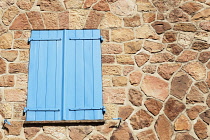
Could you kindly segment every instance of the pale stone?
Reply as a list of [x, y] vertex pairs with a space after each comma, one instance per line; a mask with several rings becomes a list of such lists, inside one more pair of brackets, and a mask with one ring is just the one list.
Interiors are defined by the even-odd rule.
[[146, 73], [154, 74], [156, 71], [157, 66], [155, 65], [147, 65], [143, 67], [142, 70], [145, 74]]
[[66, 9], [81, 9], [84, 2], [84, 0], [64, 0], [64, 2]]
[[136, 6], [134, 2], [129, 0], [118, 0], [118, 1], [112, 4], [111, 4], [110, 8], [111, 6], [111, 12], [117, 15], [122, 16], [129, 16], [133, 15], [136, 9]]
[[123, 52], [123, 49], [121, 44], [117, 44], [103, 43], [102, 46], [102, 54], [119, 54]]
[[205, 68], [201, 63], [197, 62], [189, 62], [189, 63], [183, 66], [183, 70], [185, 71], [196, 80], [204, 80], [206, 76], [206, 70]]
[[124, 64], [133, 65], [134, 65], [134, 61], [131, 56], [132, 55], [117, 55], [116, 57], [117, 63], [122, 64], [126, 65]]
[[180, 118], [179, 116], [175, 122], [175, 130], [180, 131], [186, 130], [190, 130], [191, 129], [191, 125], [189, 120], [185, 115], [181, 115]]
[[38, 127], [27, 127], [25, 128], [24, 129], [24, 133], [26, 138], [29, 139], [31, 139], [42, 129]]
[[69, 129], [69, 135], [72, 140], [82, 140], [89, 134], [93, 131], [93, 127], [91, 126], [70, 126]]
[[103, 76], [102, 79], [102, 83], [103, 87], [111, 87], [112, 85], [112, 78], [109, 76]]
[[30, 25], [25, 13], [22, 13], [18, 15], [14, 20], [12, 24], [9, 28], [11, 30], [28, 30], [32, 29], [31, 26], [32, 25]]
[[147, 111], [140, 109], [142, 110], [140, 110], [133, 115], [132, 115], [130, 119], [130, 123], [134, 130], [137, 130], [142, 129], [146, 127], [149, 127], [153, 121], [154, 120], [153, 117], [148, 114]]
[[164, 111], [164, 112], [168, 118], [172, 121], [186, 108], [184, 104], [183, 103], [179, 101], [174, 98], [170, 97], [165, 104]]
[[141, 88], [147, 96], [149, 96], [159, 99], [163, 101], [166, 99], [169, 94], [168, 87], [168, 83], [159, 78], [153, 76], [147, 75], [146, 75], [143, 80], [140, 87], [141, 87]]
[[176, 24], [175, 24], [173, 29], [176, 31], [192, 32], [195, 32], [197, 29], [194, 24], [190, 23], [178, 23]]
[[10, 49], [12, 44], [13, 37], [11, 33], [7, 33], [0, 36], [0, 49]]
[[199, 139], [204, 139], [208, 137], [208, 133], [207, 135], [208, 131], [207, 126], [203, 121], [199, 119], [199, 121], [198, 119], [194, 126], [194, 130]]
[[102, 68], [102, 75], [121, 75], [122, 71], [122, 67], [118, 65], [103, 65]]
[[17, 16], [20, 11], [16, 6], [12, 6], [8, 8], [4, 13], [2, 17], [2, 22], [6, 25], [10, 25], [10, 24], [15, 17]]
[[48, 29], [58, 29], [59, 28], [58, 25], [58, 19], [57, 21], [58, 17], [58, 14], [56, 13], [44, 12], [43, 14], [42, 12], [43, 21], [44, 19], [44, 24], [47, 30]]
[[203, 41], [208, 41], [208, 35], [209, 37], [208, 32], [202, 31], [198, 32], [196, 32], [194, 38], [195, 36], [195, 39]]
[[0, 115], [6, 119], [12, 118], [13, 111], [13, 107], [12, 104], [7, 102], [8, 103], [0, 103], [1, 108], [0, 111]]
[[192, 18], [192, 20], [200, 21], [201, 20], [210, 20], [210, 8], [206, 8], [208, 9], [205, 9], [195, 14]]
[[65, 10], [65, 9], [62, 4], [59, 0], [52, 0], [54, 1], [50, 0], [41, 0], [40, 5], [41, 12], [42, 11], [61, 11]]
[[161, 64], [158, 68], [158, 74], [162, 77], [167, 80], [169, 80], [176, 71], [180, 68], [181, 64], [169, 63], [167, 64]]
[[134, 70], [134, 66], [131, 66], [127, 65], [129, 66], [124, 66], [123, 71], [123, 75], [127, 76], [130, 72]]
[[181, 0], [152, 0], [153, 3], [158, 10], [159, 12], [163, 13], [175, 7], [179, 7], [178, 6], [181, 2]]
[[113, 77], [112, 82], [113, 82], [113, 86], [126, 86], [127, 84], [127, 78], [122, 76], [117, 76], [119, 77]]
[[101, 34], [104, 40], [104, 42], [106, 42], [110, 41], [110, 35], [109, 34], [110, 30], [108, 29], [102, 29], [101, 32]]
[[38, 136], [36, 136], [34, 140], [57, 140], [55, 139], [54, 138], [47, 135], [43, 133], [39, 134]]
[[26, 74], [22, 74], [20, 75], [16, 75], [16, 82], [15, 87], [22, 88], [27, 88], [28, 84], [28, 75]]
[[143, 17], [144, 23], [150, 23], [154, 21], [156, 16], [156, 14], [151, 12], [147, 12], [149, 13], [143, 13]]
[[113, 14], [108, 12], [108, 13], [105, 14], [101, 22], [100, 27], [102, 29], [106, 28], [110, 28], [121, 27], [122, 25], [122, 19], [119, 17]]
[[206, 31], [210, 31], [210, 22], [206, 21], [205, 22], [201, 22], [200, 24], [200, 28]]
[[21, 50], [20, 53], [19, 57], [19, 61], [28, 62], [29, 60], [29, 50]]
[[157, 53], [153, 55], [152, 56], [150, 60], [151, 63], [156, 63], [169, 62], [173, 62], [175, 58], [172, 54], [165, 52], [167, 53]]
[[166, 115], [160, 115], [158, 118], [158, 119], [155, 124], [155, 129], [160, 140], [170, 140], [173, 134], [173, 128], [170, 122], [165, 116]]
[[15, 3], [15, 0], [1, 0], [0, 3], [0, 9], [5, 9], [3, 10], [7, 9], [7, 8]]
[[124, 28], [120, 28], [118, 29], [113, 29], [111, 32], [112, 41], [117, 42], [122, 42], [132, 40], [134, 39], [134, 31], [131, 29]]
[[160, 38], [149, 25], [146, 24], [142, 26], [137, 28], [136, 28], [135, 32], [136, 30], [136, 38], [147, 39], [156, 39], [154, 40], [160, 39]]
[[17, 49], [29, 49], [30, 45], [28, 44], [27, 40], [15, 40], [14, 43], [14, 48]]
[[148, 41], [146, 40], [144, 44], [144, 49], [152, 53], [154, 53], [162, 51], [165, 47], [165, 45], [163, 45], [163, 44], [152, 41]]
[[148, 130], [143, 131], [137, 134], [137, 138], [140, 140], [158, 140], [156, 137], [156, 136], [153, 130], [152, 129], [148, 129]]
[[24, 89], [17, 89], [13, 88], [15, 89], [6, 89], [4, 90], [5, 96], [5, 100], [8, 102], [24, 102], [26, 99], [26, 90]]
[[146, 12], [151, 11], [156, 11], [156, 9], [149, 0], [137, 0], [136, 2], [137, 6], [137, 10], [141, 12], [142, 11]]
[[136, 86], [139, 85], [140, 82], [142, 77], [142, 73], [139, 71], [135, 71], [131, 73], [130, 72], [129, 79], [129, 80], [131, 84], [132, 85]]
[[126, 98], [125, 89], [123, 88], [104, 88], [103, 91], [104, 103], [110, 103], [123, 104]]
[[191, 89], [189, 93], [190, 94], [187, 94], [186, 98], [186, 102], [192, 104], [199, 103], [203, 103], [204, 101], [204, 97], [202, 93], [200, 92], [193, 86], [192, 88], [191, 86]]
[[18, 55], [18, 52], [14, 50], [2, 50], [0, 53], [1, 57], [5, 58], [6, 60], [10, 62], [15, 61]]
[[6, 63], [4, 59], [0, 58], [0, 74], [2, 74], [6, 73]]
[[0, 78], [0, 87], [13, 87], [14, 85], [14, 75], [1, 75]]
[[8, 31], [7, 27], [5, 26], [1, 23], [0, 24], [0, 36]]
[[97, 0], [85, 0], [83, 7], [84, 8], [90, 8], [93, 4], [97, 2]]
[[141, 25], [141, 23], [140, 18], [141, 20], [140, 15], [136, 14], [136, 15], [131, 17], [127, 17], [123, 18], [124, 22], [124, 26], [127, 27], [137, 27]]
[[182, 52], [180, 56], [177, 57], [176, 62], [188, 62], [196, 59], [198, 54], [199, 53], [190, 50], [186, 50]]
[[[109, 103], [111, 104], [104, 104], [104, 105], [106, 109], [106, 111], [104, 115], [104, 120], [112, 120], [112, 118], [117, 118], [118, 117], [118, 113], [116, 107], [117, 109], [117, 105], [115, 104]], [[112, 131], [110, 129], [108, 130], [106, 131], [107, 130], [103, 130], [106, 132], [103, 133], [109, 133], [107, 131], [111, 132], [109, 131]], [[103, 98], [104, 100], [104, 97]]]
[[25, 120], [26, 118], [24, 117], [26, 117], [23, 113], [25, 106], [26, 108], [26, 103], [16, 103], [14, 104], [13, 113], [13, 119], [21, 120]]
[[69, 11], [69, 29], [83, 29], [85, 25], [87, 16], [88, 16], [89, 12], [88, 10], [78, 9], [73, 9]]
[[149, 60], [150, 56], [148, 54], [141, 52], [142, 53], [137, 53], [139, 54], [135, 55], [135, 60], [138, 67], [141, 67], [143, 65]]
[[95, 135], [90, 135], [92, 136], [88, 139], [91, 140], [109, 140], [107, 139], [103, 136], [99, 134], [93, 134]]
[[135, 89], [129, 89], [129, 100], [133, 105], [137, 106], [141, 106], [142, 105], [143, 95], [139, 90]]
[[141, 40], [137, 40], [139, 41], [133, 41], [124, 43], [124, 52], [130, 54], [134, 54], [139, 51], [142, 47], [142, 45], [143, 41]]
[[66, 140], [67, 139], [66, 135], [66, 131], [65, 127], [57, 126], [45, 126], [43, 127], [44, 133], [49, 134], [60, 140]]
[[184, 48], [189, 48], [189, 47], [192, 42], [193, 37], [194, 39], [194, 34], [192, 33], [180, 33], [178, 39], [178, 44]]
[[96, 130], [102, 133], [103, 134], [109, 134], [114, 128], [114, 126], [115, 128], [118, 122], [116, 121], [111, 120], [107, 120], [104, 125], [96, 126]]

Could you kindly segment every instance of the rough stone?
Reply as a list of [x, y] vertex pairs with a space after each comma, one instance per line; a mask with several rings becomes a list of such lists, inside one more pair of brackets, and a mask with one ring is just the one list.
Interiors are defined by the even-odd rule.
[[183, 32], [179, 34], [178, 40], [178, 44], [181, 46], [183, 47], [181, 48], [189, 48], [191, 44], [194, 37], [194, 34], [190, 32]]
[[[114, 120], [111, 118], [117, 118], [118, 116], [117, 105], [112, 103], [109, 103], [106, 101], [108, 104], [104, 104], [104, 105], [106, 109], [106, 111], [104, 115], [104, 120]], [[115, 121], [117, 125], [117, 123], [119, 121]], [[115, 127], [110, 127], [113, 128]], [[105, 100], [107, 100], [106, 98]]]
[[[84, 27], [86, 23], [86, 19], [89, 13], [89, 12], [88, 10], [78, 9], [73, 9], [69, 11], [69, 29], [84, 29]], [[69, 1], [73, 1], [77, 2], [75, 0], [71, 0]], [[78, 2], [80, 1], [78, 0], [77, 0]]]
[[6, 73], [6, 65], [5, 61], [1, 58], [0, 59], [0, 74], [2, 74]]
[[157, 13], [157, 20], [164, 20], [165, 18], [164, 14], [162, 13]]
[[0, 139], [3, 139], [3, 135], [1, 131], [0, 134]]
[[186, 50], [182, 52], [180, 56], [177, 57], [176, 62], [188, 62], [196, 59], [198, 54], [197, 52], [189, 50]]
[[154, 53], [162, 51], [165, 47], [165, 45], [163, 45], [163, 44], [152, 41], [150, 41], [146, 40], [144, 43], [144, 49], [152, 53]]
[[83, 8], [90, 8], [93, 4], [97, 2], [97, 0], [86, 0], [84, 3]]
[[194, 37], [196, 40], [207, 41], [208, 41], [208, 35], [209, 37], [208, 32], [204, 31], [199, 31], [197, 32], [196, 32]]
[[46, 29], [59, 29], [58, 24], [59, 26], [58, 22], [57, 18], [58, 20], [58, 14], [56, 13], [45, 12], [47, 13], [42, 13], [42, 15]]
[[29, 62], [29, 50], [21, 50], [19, 53], [19, 61], [28, 62]]
[[125, 120], [130, 116], [134, 109], [130, 106], [122, 106], [120, 107], [119, 108], [119, 112], [118, 110], [119, 114], [118, 112], [119, 115], [117, 115], [121, 118], [123, 119], [121, 120]]
[[69, 12], [67, 11], [59, 13], [58, 12], [59, 22], [59, 29], [68, 29], [69, 27]]
[[177, 31], [191, 32], [195, 32], [197, 30], [194, 24], [190, 23], [178, 23], [176, 24], [175, 24], [173, 29]]
[[40, 12], [34, 11], [30, 11], [32, 12], [27, 12], [27, 15], [29, 19], [29, 23], [30, 22], [33, 29], [44, 29], [44, 25], [43, 20], [41, 16]]
[[103, 44], [102, 45], [102, 54], [119, 54], [123, 52], [123, 49], [121, 44], [112, 44], [108, 43], [110, 44], [106, 43], [108, 44], [105, 43]]
[[67, 139], [66, 135], [66, 131], [65, 127], [57, 126], [45, 126], [43, 127], [44, 133], [49, 134], [53, 136], [58, 139], [63, 140]]
[[167, 63], [169, 64], [161, 64], [158, 68], [158, 74], [162, 77], [167, 80], [169, 80], [175, 72], [179, 69], [181, 65], [179, 64], [171, 63]]
[[197, 140], [195, 138], [188, 133], [187, 132], [183, 132], [181, 133], [177, 133], [175, 139], [176, 140]]
[[206, 82], [209, 88], [210, 88], [210, 72], [207, 73], [207, 78], [205, 82]]
[[156, 16], [156, 14], [152, 12], [147, 12], [149, 13], [143, 13], [143, 19], [144, 23], [150, 23], [154, 21]]
[[136, 5], [135, 5], [134, 1], [126, 0], [118, 0], [118, 1], [112, 4], [111, 4], [110, 8], [111, 6], [111, 12], [117, 15], [122, 16], [129, 16], [133, 15], [136, 9]]
[[204, 7], [200, 4], [195, 2], [186, 2], [188, 3], [184, 3], [181, 7], [182, 10], [191, 15], [193, 15], [198, 11], [202, 9]]
[[70, 126], [69, 129], [69, 135], [72, 140], [83, 140], [83, 138], [84, 138], [93, 131], [93, 127], [89, 126]]
[[149, 112], [156, 116], [157, 115], [158, 115], [163, 106], [163, 103], [157, 100], [150, 98], [146, 100], [145, 103], [144, 103]]
[[117, 63], [122, 64], [126, 65], [124, 64], [133, 65], [134, 65], [134, 61], [131, 56], [132, 55], [116, 55], [116, 57]]
[[15, 17], [17, 16], [20, 11], [16, 6], [12, 6], [8, 8], [4, 13], [2, 17], [2, 22], [6, 25], [10, 25], [10, 24]]
[[206, 65], [207, 68], [210, 69], [210, 60]]
[[32, 29], [31, 26], [32, 25], [30, 25], [25, 13], [21, 13], [23, 14], [19, 14], [14, 20], [12, 24], [9, 29], [12, 30], [31, 30]]
[[156, 8], [157, 6], [158, 10], [158, 11], [162, 12], [160, 13], [167, 11], [172, 8], [176, 7], [180, 4], [180, 0], [160, 0], [162, 1], [156, 0], [152, 0], [152, 1]]
[[102, 55], [102, 63], [114, 63], [115, 61], [115, 56], [111, 55]]
[[181, 115], [180, 118], [179, 116], [175, 122], [175, 130], [177, 131], [190, 130], [191, 128], [191, 124], [189, 120], [185, 115]]
[[132, 40], [134, 39], [134, 31], [131, 29], [124, 28], [120, 28], [118, 29], [114, 29], [111, 31], [112, 41], [117, 42], [122, 42]]
[[105, 14], [95, 11], [91, 11], [88, 17], [85, 25], [85, 29], [97, 29], [104, 15]]
[[101, 30], [101, 34], [103, 37], [104, 41], [108, 41], [106, 42], [110, 41], [109, 30], [110, 29], [103, 29]]
[[112, 82], [113, 82], [113, 86], [126, 86], [127, 84], [127, 78], [122, 76], [117, 76], [119, 77], [113, 77]]
[[134, 70], [134, 66], [124, 66], [123, 71], [123, 75], [126, 76], [132, 71]]
[[6, 129], [8, 135], [20, 135], [20, 134], [22, 128], [23, 122], [21, 121], [11, 121], [10, 123], [12, 124], [10, 125], [6, 123], [5, 125]]
[[5, 100], [8, 102], [24, 102], [26, 99], [26, 90], [24, 89], [18, 89], [12, 88], [14, 89], [6, 89], [4, 90], [5, 96]]
[[95, 135], [90, 135], [92, 136], [88, 139], [91, 140], [107, 140], [105, 137], [99, 134], [93, 134]]
[[165, 116], [166, 115], [161, 115], [157, 118], [159, 119], [157, 120], [155, 125], [155, 129], [160, 140], [170, 140], [172, 135], [173, 135], [173, 128], [170, 122]]
[[[140, 27], [136, 28], [136, 38], [145, 39], [153, 39], [157, 40], [161, 38], [157, 35], [156, 31], [155, 33], [153, 29], [152, 31], [152, 28], [148, 25], [146, 24]], [[143, 31], [145, 32], [142, 32]]]
[[37, 136], [36, 136], [34, 140], [57, 140], [49, 136], [42, 133], [40, 134]]
[[154, 74], [156, 71], [157, 66], [155, 65], [147, 65], [143, 67], [142, 70], [145, 74], [146, 73]]
[[110, 11], [109, 5], [107, 1], [105, 0], [100, 0], [99, 2], [95, 4], [92, 8], [95, 10], [100, 11]]
[[192, 20], [198, 21], [203, 20], [210, 20], [210, 8], [206, 8], [208, 9], [205, 9], [195, 14], [192, 18]]
[[117, 65], [103, 65], [102, 68], [102, 74], [105, 75], [121, 75], [122, 67]]
[[32, 8], [33, 4], [30, 0], [17, 0], [17, 3], [16, 3], [19, 8], [23, 10], [30, 10]]
[[169, 19], [167, 19], [171, 22], [188, 22], [189, 20], [188, 15], [184, 13], [181, 9], [176, 9], [172, 10], [169, 14]]
[[134, 130], [137, 130], [142, 129], [146, 127], [149, 127], [153, 121], [154, 120], [153, 117], [148, 114], [147, 111], [140, 109], [142, 110], [140, 110], [133, 115], [132, 116], [130, 119], [130, 123]]
[[138, 67], [141, 67], [143, 65], [149, 60], [150, 56], [148, 54], [141, 52], [136, 55], [135, 56], [135, 61]]
[[84, 2], [84, 0], [75, 0], [77, 1], [73, 0], [64, 0], [64, 2], [66, 9], [80, 9], [82, 6]]
[[207, 52], [201, 52], [198, 59], [200, 61], [203, 63], [206, 63], [209, 59], [210, 61], [210, 51], [205, 51]]
[[194, 130], [199, 139], [204, 139], [208, 137], [208, 133], [207, 135], [208, 131], [207, 126], [202, 120], [198, 120], [195, 124], [194, 126]]
[[175, 55], [179, 55], [183, 50], [178, 44], [168, 44], [167, 48], [165, 49]]
[[18, 53], [17, 51], [13, 50], [2, 50], [0, 53], [0, 55], [8, 61], [11, 62], [16, 60]]
[[111, 87], [112, 85], [112, 77], [108, 76], [103, 76], [102, 79], [102, 83], [103, 87]]
[[140, 18], [140, 17], [137, 13], [137, 15], [131, 17], [127, 17], [123, 18], [124, 22], [124, 26], [127, 27], [137, 27], [141, 25]]
[[177, 73], [174, 77], [171, 84], [170, 94], [180, 99], [183, 99], [186, 94], [192, 83], [192, 80], [183, 72], [181, 71]]
[[14, 48], [17, 49], [29, 49], [30, 46], [26, 40], [15, 40], [14, 43]]
[[41, 0], [40, 3], [40, 7], [41, 11], [64, 11], [65, 9], [62, 4], [59, 0]]
[[0, 3], [0, 8], [4, 9], [8, 9], [7, 8], [15, 3], [15, 0], [1, 0]]
[[140, 12], [144, 11], [145, 12], [152, 11], [156, 11], [156, 9], [149, 0], [137, 0], [136, 2], [137, 6], [137, 10]]
[[1, 101], [0, 105], [1, 107], [0, 111], [0, 115], [6, 119], [8, 119], [12, 118], [13, 112], [13, 107], [11, 103], [2, 103]]
[[11, 33], [6, 33], [0, 36], [0, 49], [10, 49], [12, 44], [13, 37]]
[[171, 99], [170, 97], [166, 103], [165, 102], [164, 112], [168, 118], [172, 121], [185, 109], [185, 105], [181, 102], [177, 100], [176, 99], [171, 97]]
[[156, 136], [153, 130], [152, 129], [148, 129], [148, 130], [143, 131], [137, 134], [137, 138], [140, 140], [158, 140], [156, 137]]
[[139, 41], [133, 41], [124, 43], [124, 52], [128, 54], [134, 54], [138, 52], [142, 47], [142, 45], [143, 41], [141, 40], [137, 40]]
[[208, 85], [203, 81], [195, 83], [195, 87], [196, 85], [199, 89], [201, 91], [204, 93], [208, 93], [209, 92]]
[[210, 108], [210, 94], [209, 94], [206, 101], [207, 106]]
[[27, 73], [28, 71], [28, 64], [24, 63], [10, 63], [9, 66], [9, 73]]
[[0, 36], [8, 31], [7, 27], [0, 23]]
[[4, 75], [0, 76], [0, 87], [13, 87], [14, 85], [14, 75]]
[[26, 138], [29, 139], [31, 139], [42, 129], [38, 127], [27, 127], [25, 128], [24, 129], [24, 133]]
[[102, 133], [103, 134], [109, 134], [114, 128], [115, 126], [116, 128], [117, 122], [118, 121], [107, 120], [104, 125], [98, 126], [96, 126], [96, 130]]
[[129, 79], [129, 80], [131, 84], [132, 85], [136, 86], [139, 85], [140, 82], [142, 77], [142, 73], [139, 71], [135, 71], [131, 73], [130, 72]]
[[129, 92], [129, 100], [133, 105], [137, 106], [141, 106], [142, 105], [143, 95], [141, 92], [136, 89], [130, 89]]
[[189, 62], [189, 63], [183, 66], [183, 70], [185, 71], [192, 77], [196, 80], [204, 80], [206, 76], [206, 70], [205, 68], [201, 63], [197, 62]]
[[24, 109], [25, 106], [26, 108], [26, 103], [16, 103], [14, 104], [13, 113], [13, 119], [21, 120], [25, 120], [25, 116], [26, 117], [23, 113]]
[[206, 123], [209, 125], [210, 123], [210, 109], [206, 111], [201, 114], [200, 113], [200, 118]]
[[120, 127], [114, 131], [111, 137], [110, 136], [110, 140], [120, 140], [124, 139], [129, 140], [134, 140], [134, 139], [130, 130], [127, 124], [127, 123], [122, 124], [124, 125], [120, 125]]
[[156, 21], [153, 23], [152, 22], [152, 26], [158, 34], [161, 34], [165, 32], [166, 31], [171, 29], [171, 26], [168, 22]]
[[105, 14], [104, 17], [101, 22], [100, 27], [100, 28], [104, 29], [105, 28], [110, 28], [121, 27], [122, 25], [122, 19], [119, 17], [113, 14], [108, 12], [108, 13]]
[[169, 93], [168, 88], [168, 83], [161, 79], [153, 76], [147, 75], [146, 75], [143, 80], [140, 87], [147, 96], [153, 97], [157, 99], [159, 99], [163, 101], [166, 99]]
[[163, 41], [161, 42], [166, 43], [171, 43], [176, 41], [177, 39], [177, 33], [172, 31], [169, 31], [165, 33], [164, 32]]
[[150, 60], [151, 63], [156, 63], [169, 62], [173, 62], [175, 58], [172, 54], [168, 53], [159, 53], [152, 55], [152, 56]]
[[125, 89], [123, 88], [104, 88], [103, 91], [104, 103], [110, 103], [115, 104], [113, 103], [119, 104], [123, 104], [126, 98]]
[[210, 22], [208, 21], [203, 21], [205, 22], [201, 22], [199, 26], [200, 26], [201, 29], [206, 31], [210, 31]]

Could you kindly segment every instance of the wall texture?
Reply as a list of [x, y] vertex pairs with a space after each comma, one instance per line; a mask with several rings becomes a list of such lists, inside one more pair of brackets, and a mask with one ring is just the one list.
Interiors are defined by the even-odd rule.
[[[8, 119], [12, 125], [6, 124], [3, 129], [0, 129], [0, 139], [11, 140], [54, 140], [58, 139], [63, 140], [80, 140], [84, 139], [101, 140], [133, 140], [179, 140], [210, 139], [210, 69], [210, 4], [210, 0], [1, 0], [0, 3], [0, 118], [0, 128], [3, 128], [3, 119]], [[29, 55], [29, 50], [30, 46], [27, 42], [32, 29], [101, 29], [101, 33], [104, 38], [102, 45], [102, 57], [103, 91], [104, 101], [107, 111], [104, 117], [106, 121], [104, 125], [70, 125], [60, 126], [56, 125], [48, 126], [22, 126], [25, 119], [23, 112], [23, 108], [25, 107], [27, 98], [27, 79]], [[119, 128], [117, 128], [119, 121], [111, 118], [121, 117], [122, 121]]]

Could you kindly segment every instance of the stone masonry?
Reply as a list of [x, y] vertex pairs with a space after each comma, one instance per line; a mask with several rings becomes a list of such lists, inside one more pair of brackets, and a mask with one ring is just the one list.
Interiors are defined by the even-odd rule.
[[[0, 0], [0, 139], [5, 140], [122, 140], [210, 140], [210, 135], [210, 19], [210, 0]], [[23, 113], [23, 109], [26, 105], [27, 97], [27, 78], [30, 46], [27, 41], [30, 36], [31, 30], [37, 29], [101, 29], [101, 34], [104, 39], [102, 45], [102, 55], [103, 95], [103, 101], [107, 111], [104, 116], [105, 121], [105, 125], [64, 125], [60, 126], [55, 124], [38, 126], [34, 125], [30, 126], [23, 126], [25, 118]], [[12, 125], [7, 124], [3, 127], [3, 119], [8, 119]], [[119, 120], [111, 120], [119, 117], [123, 119], [119, 126]]]

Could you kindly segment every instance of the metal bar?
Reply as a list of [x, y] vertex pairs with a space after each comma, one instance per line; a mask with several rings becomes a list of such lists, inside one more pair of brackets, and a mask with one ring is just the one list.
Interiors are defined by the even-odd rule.
[[73, 37], [68, 39], [71, 40], [101, 40], [101, 38], [90, 38], [92, 37], [88, 38], [80, 38], [74, 37], [76, 38]]
[[29, 41], [59, 41], [63, 39], [60, 38], [53, 38], [55, 39], [49, 38], [31, 38], [27, 41], [31, 42]]
[[56, 108], [26, 108], [25, 107], [24, 112], [31, 111], [60, 111], [60, 109]]
[[69, 111], [73, 111], [82, 110], [103, 110], [103, 108], [71, 108], [73, 109], [69, 109]]

